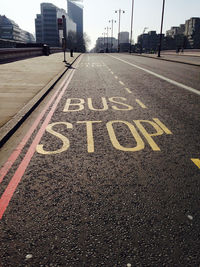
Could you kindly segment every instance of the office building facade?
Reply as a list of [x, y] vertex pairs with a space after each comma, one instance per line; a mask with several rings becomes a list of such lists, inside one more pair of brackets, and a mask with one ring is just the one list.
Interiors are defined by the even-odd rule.
[[129, 43], [129, 32], [120, 32], [118, 35], [120, 45], [122, 43]]
[[41, 14], [36, 14], [35, 24], [36, 38], [36, 42], [46, 44], [52, 47], [59, 47], [62, 45], [63, 29], [64, 26], [62, 16], [65, 16], [66, 20], [66, 26], [65, 24], [66, 32], [66, 37], [70, 31], [76, 32], [76, 25], [69, 17], [64, 9], [61, 9], [50, 3], [41, 3]]
[[191, 18], [185, 22], [185, 33], [184, 33], [187, 38], [188, 42], [188, 48], [199, 48], [200, 50], [200, 18], [194, 17]]
[[72, 1], [74, 0], [67, 0], [67, 8], [69, 17], [72, 21], [76, 23], [77, 27], [77, 35], [82, 37], [83, 35], [83, 8], [76, 3]]
[[12, 40], [13, 41], [24, 43], [34, 43], [35, 41], [35, 40], [34, 36], [30, 33], [21, 29], [14, 21], [8, 18], [4, 15], [5, 16], [0, 16], [0, 39]]

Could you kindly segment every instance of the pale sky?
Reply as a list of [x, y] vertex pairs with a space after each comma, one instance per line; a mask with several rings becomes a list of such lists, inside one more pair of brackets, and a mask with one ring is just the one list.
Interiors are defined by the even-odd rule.
[[[83, 0], [84, 8], [84, 32], [87, 33], [91, 40], [91, 48], [94, 46], [97, 38], [101, 37], [106, 27], [111, 25], [108, 21], [112, 19], [117, 20], [117, 22], [114, 26], [114, 37], [117, 37], [118, 30], [118, 14], [115, 14], [115, 10], [119, 10], [120, 8], [126, 12], [121, 17], [121, 31], [130, 31], [131, 19], [131, 8], [132, 0]], [[40, 3], [47, 2], [55, 4], [57, 7], [66, 9], [66, 0], [51, 0], [47, 1], [35, 0], [30, 1], [24, 0], [1, 0], [0, 15], [4, 15], [13, 20], [24, 30], [35, 33], [35, 27], [34, 20], [37, 13], [40, 13]], [[160, 31], [160, 27], [162, 4], [163, 0], [134, 0], [134, 10], [133, 33], [134, 42], [137, 42], [137, 36], [143, 32], [144, 27], [148, 27], [147, 31], [153, 30]], [[200, 0], [165, 0], [165, 13], [163, 29], [164, 33], [173, 26], [179, 26], [179, 24], [183, 24], [188, 19], [192, 17], [200, 17]]]

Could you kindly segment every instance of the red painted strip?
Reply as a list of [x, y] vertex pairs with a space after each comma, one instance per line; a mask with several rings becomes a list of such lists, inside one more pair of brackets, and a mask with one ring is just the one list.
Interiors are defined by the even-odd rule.
[[[44, 109], [37, 118], [25, 136], [20, 143], [15, 149], [10, 156], [4, 165], [0, 170], [0, 183], [2, 182], [5, 176], [8, 172], [18, 157], [26, 143], [27, 143], [32, 134], [38, 125], [45, 114], [47, 110], [54, 100], [66, 82], [66, 79], [67, 81], [69, 74], [65, 79], [61, 84], [57, 91], [55, 93], [47, 104]], [[70, 74], [72, 73], [68, 73]]]
[[27, 152], [24, 158], [18, 167], [18, 168], [15, 173], [4, 192], [0, 200], [0, 219], [1, 219], [17, 187], [22, 178], [23, 175], [29, 163], [35, 152], [36, 147], [40, 141], [41, 137], [42, 137], [49, 122], [51, 118], [54, 113], [57, 106], [59, 102], [66, 90], [74, 74], [74, 70], [73, 68], [71, 75], [68, 80], [66, 84], [60, 93], [46, 118], [37, 134]]

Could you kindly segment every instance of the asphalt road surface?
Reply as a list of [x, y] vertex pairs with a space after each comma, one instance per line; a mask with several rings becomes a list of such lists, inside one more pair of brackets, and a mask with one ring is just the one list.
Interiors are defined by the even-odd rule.
[[[0, 250], [0, 267], [55, 267], [90, 267], [103, 266], [107, 267], [160, 266], [200, 266], [200, 144], [199, 140], [200, 128], [200, 68], [198, 67], [123, 54], [85, 54], [79, 58], [42, 106], [27, 121], [23, 129], [1, 149], [0, 156], [5, 158], [6, 165], [1, 169], [0, 206], [0, 235], [1, 243]], [[9, 156], [9, 142], [14, 150]]]

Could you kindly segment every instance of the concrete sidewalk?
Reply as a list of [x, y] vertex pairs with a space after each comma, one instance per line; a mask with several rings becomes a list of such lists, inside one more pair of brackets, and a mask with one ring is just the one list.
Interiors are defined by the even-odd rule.
[[169, 53], [161, 52], [161, 58], [157, 57], [157, 54], [132, 54], [135, 55], [144, 57], [148, 57], [156, 59], [161, 60], [167, 61], [174, 62], [191, 65], [196, 66], [200, 66], [200, 52], [192, 53], [183, 53], [178, 54], [174, 53]]
[[[26, 113], [30, 111], [33, 107], [39, 100], [49, 89], [67, 69], [67, 65], [63, 61], [63, 53], [59, 53], [48, 56], [43, 56], [32, 58], [27, 59], [5, 64], [0, 65], [0, 142], [2, 141], [23, 117]], [[66, 53], [66, 57], [67, 63], [72, 64], [80, 54], [78, 53], [74, 53], [74, 57], [72, 58], [69, 53]]]

